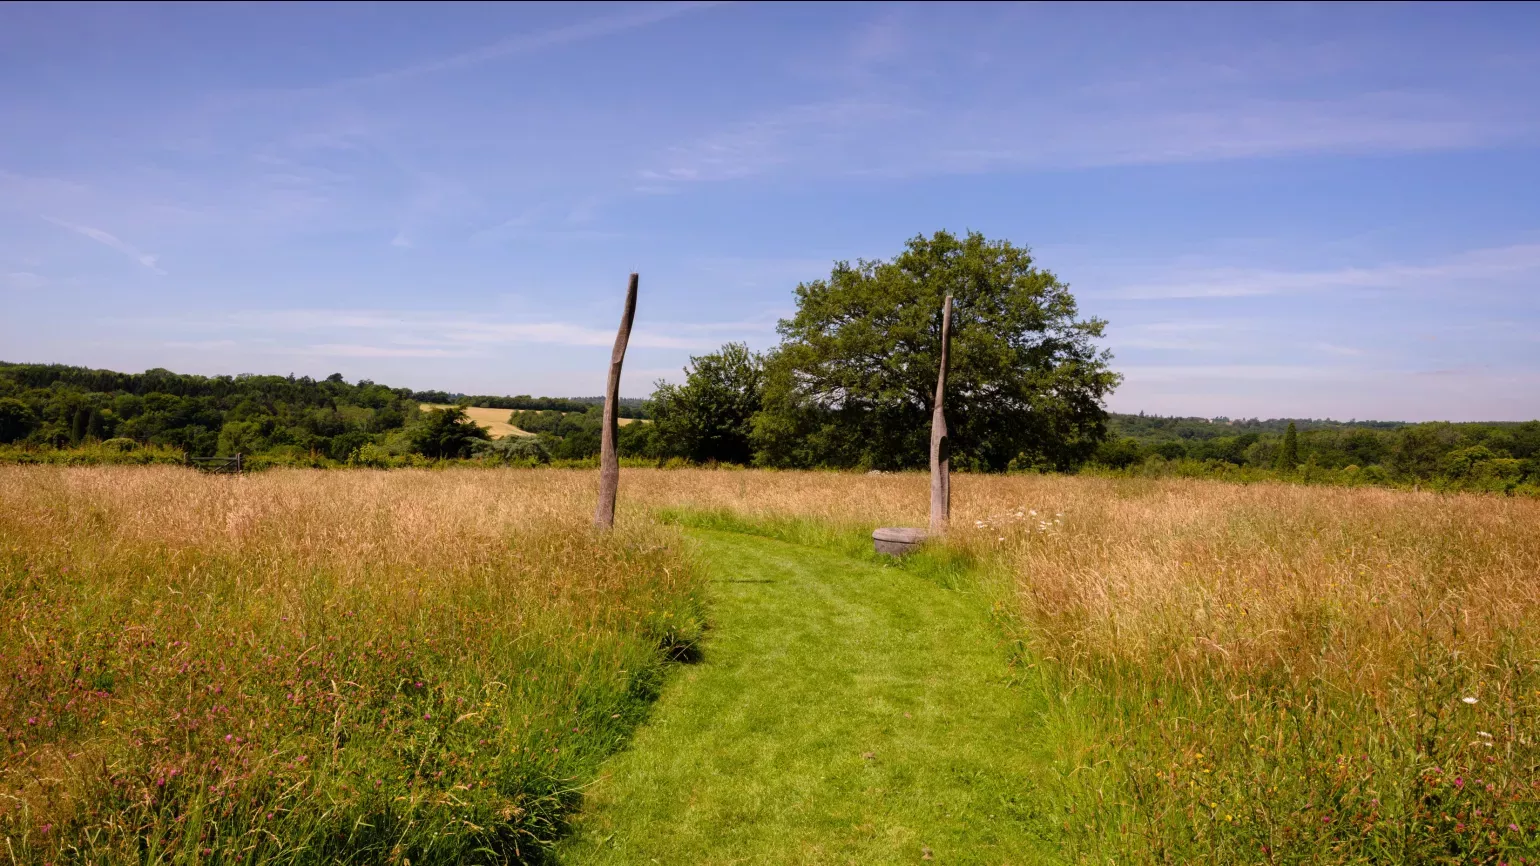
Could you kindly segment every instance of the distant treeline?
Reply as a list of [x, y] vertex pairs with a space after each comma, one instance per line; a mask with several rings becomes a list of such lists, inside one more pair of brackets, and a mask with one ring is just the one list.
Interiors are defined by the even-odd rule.
[[[493, 443], [458, 410], [422, 411], [420, 403], [456, 403], [463, 395], [388, 387], [366, 380], [348, 384], [339, 373], [320, 379], [274, 375], [204, 376], [178, 374], [161, 368], [135, 374], [60, 365], [0, 363], [0, 445], [8, 445], [12, 458], [35, 462], [160, 462], [177, 453], [198, 457], [242, 454], [256, 459], [248, 465], [389, 465], [488, 454], [506, 460], [544, 462], [547, 450], [536, 443]], [[555, 418], [572, 418], [568, 426], [592, 427], [596, 453], [599, 406], [591, 399], [519, 397], [471, 397], [473, 405], [489, 405], [488, 401], [553, 408]], [[558, 454], [583, 460], [585, 442], [573, 441]], [[41, 457], [35, 451], [73, 449], [80, 454]]]
[[[447, 405], [458, 405], [526, 411], [584, 412], [596, 405], [603, 407], [604, 400], [603, 396], [571, 398], [519, 396], [467, 395], [456, 392], [434, 391], [414, 391], [411, 396], [420, 402]], [[646, 418], [646, 400], [639, 398], [623, 398], [619, 399], [618, 418]]]
[[1108, 418], [1109, 437], [1097, 449], [1091, 463], [1107, 469], [1143, 475], [1209, 475], [1241, 479], [1276, 477], [1322, 482], [1425, 484], [1461, 489], [1504, 490], [1540, 486], [1540, 421], [1463, 423], [1349, 422], [1310, 419], [1232, 420], [1113, 414]]
[[1353, 428], [1391, 430], [1409, 426], [1409, 422], [1397, 421], [1352, 420], [1344, 422], [1327, 419], [1278, 418], [1274, 419], [1231, 419], [1227, 417], [1209, 418], [1149, 415], [1142, 413], [1136, 414], [1109, 413], [1109, 433], [1143, 440], [1194, 439], [1206, 439], [1248, 433], [1284, 433], [1289, 425], [1294, 424], [1299, 432], [1322, 430], [1343, 430]]
[[[247, 455], [248, 465], [379, 466], [421, 465], [435, 460], [472, 458], [510, 464], [585, 461], [599, 452], [602, 398], [501, 397], [393, 388], [366, 380], [348, 384], [339, 373], [323, 378], [249, 375], [205, 377], [155, 369], [138, 375], [60, 365], [0, 364], [0, 461], [49, 463], [164, 462], [187, 456]], [[1061, 469], [1145, 476], [1215, 477], [1243, 481], [1276, 479], [1323, 483], [1433, 486], [1440, 489], [1540, 492], [1540, 421], [1471, 423], [1199, 418], [1109, 414], [1104, 438], [1083, 459]], [[765, 462], [752, 453], [748, 426], [757, 409], [757, 360], [738, 347], [729, 352], [697, 358], [686, 387], [664, 386], [648, 403], [628, 399], [622, 417], [654, 416], [658, 422], [622, 426], [619, 446], [622, 456], [656, 462]], [[457, 408], [423, 411], [422, 403], [510, 408], [510, 423], [535, 436], [493, 441]], [[978, 471], [986, 467], [959, 461], [959, 469]], [[1012, 463], [1010, 470], [1043, 468]], [[725, 435], [714, 426], [736, 425]]]

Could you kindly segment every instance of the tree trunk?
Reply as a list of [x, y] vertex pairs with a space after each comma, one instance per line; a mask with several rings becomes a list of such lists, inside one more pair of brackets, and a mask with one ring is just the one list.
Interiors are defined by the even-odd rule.
[[952, 295], [947, 295], [943, 305], [941, 349], [938, 379], [933, 406], [930, 459], [931, 491], [929, 532], [938, 535], [946, 533], [950, 512], [950, 485], [949, 440], [944, 408], [946, 380], [949, 363], [949, 348], [951, 332]]
[[594, 521], [596, 527], [606, 530], [613, 527], [619, 475], [619, 464], [617, 451], [619, 386], [623, 361], [633, 321], [638, 291], [638, 274], [631, 273], [625, 306], [612, 353], [604, 406], [601, 439], [599, 496]]

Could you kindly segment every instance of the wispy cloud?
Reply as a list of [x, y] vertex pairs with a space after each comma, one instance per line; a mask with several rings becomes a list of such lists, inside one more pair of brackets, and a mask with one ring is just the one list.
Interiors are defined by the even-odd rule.
[[[959, 172], [1202, 162], [1309, 154], [1399, 153], [1489, 146], [1535, 134], [1535, 125], [1444, 100], [1412, 94], [1374, 93], [1329, 100], [1308, 100], [1254, 97], [1228, 98], [1207, 106], [1048, 105], [1022, 106], [1016, 111], [969, 112], [954, 121], [964, 131], [938, 152], [938, 163]], [[1028, 128], [1019, 122], [1030, 117], [1037, 128]]]
[[1369, 350], [1360, 347], [1346, 346], [1325, 342], [1316, 342], [1309, 347], [1313, 350], [1339, 356], [1354, 357], [1361, 357], [1370, 354]]
[[168, 348], [181, 349], [188, 349], [200, 351], [221, 351], [239, 348], [240, 344], [233, 340], [226, 339], [218, 340], [182, 340], [168, 341], [162, 344]]
[[28, 271], [17, 271], [4, 274], [4, 283], [8, 288], [20, 291], [34, 291], [47, 285], [47, 280], [38, 274]]
[[1186, 351], [1221, 351], [1231, 349], [1239, 341], [1254, 339], [1256, 321], [1240, 319], [1201, 319], [1178, 321], [1161, 321], [1112, 326], [1109, 330], [1107, 342], [1114, 350], [1131, 349], [1144, 349]]
[[1164, 411], [1206, 416], [1375, 418], [1404, 420], [1521, 420], [1534, 417], [1540, 407], [1530, 395], [1540, 391], [1540, 372], [1498, 366], [1467, 365], [1428, 369], [1394, 369], [1356, 364], [1330, 363], [1318, 365], [1183, 365], [1122, 367], [1126, 379], [1109, 403], [1115, 411], [1137, 411], [1165, 405]]
[[358, 344], [317, 344], [275, 350], [283, 354], [362, 358], [435, 358], [468, 357], [475, 353], [462, 349], [398, 347], [399, 346], [378, 346]]
[[688, 143], [676, 145], [660, 156], [655, 167], [640, 171], [639, 192], [666, 191], [672, 184], [732, 180], [764, 174], [781, 167], [802, 171], [848, 171], [864, 151], [867, 159], [882, 157], [868, 148], [873, 130], [892, 130], [898, 119], [908, 116], [920, 123], [919, 112], [896, 103], [852, 98], [792, 106], [765, 112]]
[[1416, 264], [1391, 263], [1324, 270], [1287, 270], [1227, 267], [1198, 269], [1154, 282], [1125, 284], [1096, 294], [1102, 297], [1141, 300], [1196, 298], [1230, 298], [1349, 289], [1407, 290], [1444, 287], [1456, 283], [1464, 285], [1479, 281], [1500, 281], [1540, 272], [1540, 244], [1519, 244], [1464, 252], [1432, 263]]
[[131, 244], [106, 231], [89, 226], [74, 223], [52, 217], [44, 217], [48, 222], [77, 233], [129, 256], [146, 268], [159, 276], [167, 273], [157, 265], [158, 257], [140, 250]]
[[1318, 100], [1239, 95], [1216, 96], [1199, 105], [1188, 99], [1164, 99], [1151, 104], [1115, 100], [997, 97], [988, 104], [928, 101], [901, 94], [858, 93], [766, 111], [668, 149], [640, 174], [642, 191], [668, 191], [674, 184], [735, 180], [776, 173], [809, 176], [865, 176], [900, 177], [1204, 162], [1311, 154], [1375, 154], [1475, 148], [1540, 137], [1540, 124], [1491, 108], [1424, 94], [1387, 92]]
[[1354, 377], [1354, 371], [1342, 367], [1274, 364], [1215, 364], [1211, 365], [1137, 365], [1120, 367], [1119, 371], [1130, 381], [1151, 382], [1188, 383], [1210, 380], [1276, 381], [1290, 382], [1330, 380]]
[[[288, 345], [284, 350], [359, 357], [449, 357], [496, 345], [537, 344], [582, 347], [610, 347], [616, 337], [612, 327], [596, 327], [564, 321], [500, 321], [492, 317], [413, 311], [365, 311], [314, 309], [246, 311], [212, 319], [157, 319], [143, 324], [245, 333], [262, 340]], [[758, 338], [773, 332], [774, 322], [762, 319], [730, 322], [639, 322], [629, 345], [645, 349], [699, 350], [716, 348], [728, 340]], [[362, 339], [305, 346], [284, 342], [282, 337], [318, 333], [332, 335], [351, 332]]]
[[436, 73], [467, 68], [487, 62], [628, 31], [664, 21], [695, 10], [721, 5], [720, 2], [683, 2], [651, 5], [616, 14], [549, 29], [513, 36], [473, 49], [388, 70], [342, 79], [304, 90], [337, 90], [406, 80]]

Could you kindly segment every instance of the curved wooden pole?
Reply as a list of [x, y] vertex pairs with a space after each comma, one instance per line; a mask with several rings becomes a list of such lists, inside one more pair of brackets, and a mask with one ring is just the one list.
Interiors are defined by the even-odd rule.
[[931, 490], [929, 532], [933, 534], [944, 534], [947, 529], [950, 513], [950, 481], [949, 440], [944, 408], [945, 392], [949, 363], [949, 349], [951, 334], [951, 318], [953, 299], [950, 294], [945, 297], [942, 314], [942, 328], [939, 372], [933, 407], [930, 456]]
[[638, 274], [631, 273], [624, 311], [612, 352], [603, 413], [601, 440], [599, 497], [594, 519], [595, 526], [601, 529], [609, 529], [613, 527], [619, 475], [619, 465], [617, 449], [618, 427], [618, 392], [623, 361], [634, 317], [638, 290]]

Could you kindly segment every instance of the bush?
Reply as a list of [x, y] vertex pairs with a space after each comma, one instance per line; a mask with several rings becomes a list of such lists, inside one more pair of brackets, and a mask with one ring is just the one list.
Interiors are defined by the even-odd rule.
[[350, 467], [386, 469], [407, 465], [409, 458], [391, 453], [386, 447], [372, 443], [368, 443], [361, 446], [349, 455], [347, 462]]
[[180, 465], [186, 461], [183, 450], [158, 445], [136, 446], [131, 450], [123, 450], [121, 446], [98, 443], [63, 449], [47, 447], [40, 448], [21, 445], [0, 445], [0, 464], [79, 466], [106, 465], [143, 465], [162, 464]]
[[512, 465], [522, 465], [529, 466], [550, 464], [551, 455], [537, 437], [511, 436], [506, 438], [479, 443], [475, 451], [476, 457]]

